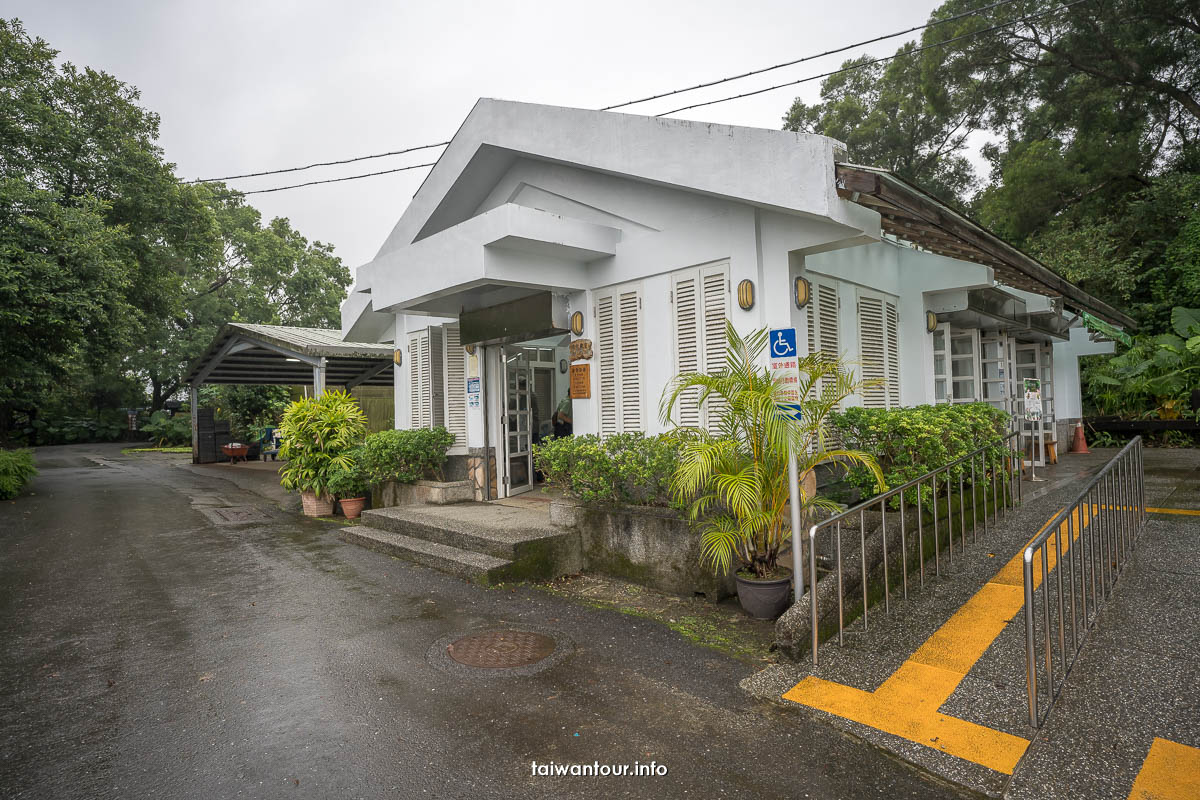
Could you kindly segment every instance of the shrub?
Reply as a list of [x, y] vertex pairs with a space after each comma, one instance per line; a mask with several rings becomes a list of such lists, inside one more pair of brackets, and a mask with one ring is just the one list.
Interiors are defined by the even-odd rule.
[[16, 497], [20, 490], [38, 473], [33, 463], [32, 451], [25, 449], [17, 450], [0, 450], [0, 500], [7, 500]]
[[369, 485], [376, 485], [388, 481], [411, 483], [424, 479], [441, 480], [447, 452], [455, 439], [443, 426], [430, 429], [384, 430], [367, 436], [361, 452], [361, 466], [364, 477]]
[[[1000, 442], [1007, 433], [1009, 414], [986, 403], [926, 405], [886, 410], [878, 409], [852, 408], [829, 415], [833, 430], [846, 446], [874, 453], [888, 486], [898, 486], [937, 468], [953, 462], [979, 447], [988, 445], [988, 464], [997, 466], [1006, 453]], [[875, 478], [866, 470], [856, 466], [848, 472], [847, 481], [868, 496], [876, 493]], [[951, 480], [956, 483], [960, 473], [970, 477], [970, 463], [951, 470]], [[917, 502], [916, 490], [905, 492], [906, 501]]]
[[680, 438], [672, 435], [646, 436], [641, 433], [625, 433], [602, 439], [594, 434], [545, 440], [534, 448], [535, 463], [550, 485], [560, 489], [586, 505], [637, 505], [682, 508], [682, 504], [673, 502], [670, 491], [670, 480], [679, 462]]
[[173, 417], [166, 412], [160, 410], [153, 413], [150, 418], [142, 427], [142, 431], [148, 434], [152, 442], [158, 447], [191, 445], [191, 417], [180, 414]]
[[363, 448], [359, 447], [348, 454], [349, 464], [345, 465], [338, 464], [331, 469], [327, 484], [327, 491], [329, 495], [339, 498], [356, 498], [365, 496], [369, 491], [370, 486], [364, 468]]
[[280, 469], [282, 486], [292, 491], [311, 492], [321, 496], [329, 493], [328, 484], [331, 473], [337, 468], [346, 469], [352, 466], [350, 452], [363, 443], [366, 427], [365, 416], [353, 397], [342, 391], [327, 391], [317, 398], [308, 398], [292, 403], [285, 412], [281, 425], [282, 441], [279, 456], [287, 461]]

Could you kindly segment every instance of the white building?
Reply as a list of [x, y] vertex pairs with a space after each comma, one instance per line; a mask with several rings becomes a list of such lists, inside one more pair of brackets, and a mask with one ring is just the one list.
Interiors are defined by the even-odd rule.
[[[1121, 327], [1130, 320], [909, 184], [883, 171], [849, 165], [842, 144], [821, 136], [482, 99], [468, 116], [373, 261], [361, 267], [342, 312], [345, 340], [393, 343], [400, 363], [394, 370], [397, 428], [444, 425], [458, 437], [454, 453], [467, 455], [480, 498], [517, 493], [531, 486], [530, 444], [552, 431], [551, 417], [568, 392], [568, 364], [579, 366], [580, 391], [572, 401], [573, 433], [660, 432], [659, 402], [668, 380], [680, 370], [719, 367], [727, 317], [740, 329], [795, 326], [803, 347], [847, 355], [884, 384], [849, 402], [882, 407], [984, 399], [1012, 411], [1019, 378], [1041, 377], [1050, 431], [1081, 416], [1077, 356], [1112, 349], [1080, 326], [1080, 311]], [[494, 457], [492, 480], [485, 485], [482, 467], [486, 453]], [[705, 409], [681, 409], [684, 418], [704, 424]], [[571, 362], [570, 342], [585, 349]]]

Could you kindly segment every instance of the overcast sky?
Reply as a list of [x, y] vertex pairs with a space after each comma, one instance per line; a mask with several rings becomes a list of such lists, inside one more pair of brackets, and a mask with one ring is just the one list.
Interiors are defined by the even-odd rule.
[[[938, 3], [933, 0], [845, 0], [841, 2], [692, 0], [596, 2], [316, 2], [120, 0], [7, 0], [0, 15], [22, 18], [29, 32], [48, 41], [65, 60], [102, 69], [141, 89], [143, 105], [162, 115], [161, 144], [183, 178], [224, 176], [394, 150], [449, 139], [479, 96], [588, 108], [608, 105], [786, 61], [923, 23]], [[265, 217], [286, 216], [307, 238], [330, 242], [351, 268], [371, 260], [428, 170], [421, 170], [250, 197]], [[654, 114], [694, 101], [730, 95], [835, 69], [846, 58], [862, 52], [891, 55], [904, 37], [714, 88], [633, 107], [628, 112]], [[676, 115], [683, 118], [776, 129], [794, 97], [817, 100], [819, 81]], [[331, 168], [231, 182], [232, 187], [249, 190], [431, 161], [437, 150]]]

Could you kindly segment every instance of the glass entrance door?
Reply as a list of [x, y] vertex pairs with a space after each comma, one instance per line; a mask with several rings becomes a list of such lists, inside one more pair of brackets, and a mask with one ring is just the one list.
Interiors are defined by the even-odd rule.
[[506, 347], [502, 349], [504, 371], [505, 399], [503, 421], [504, 430], [507, 495], [513, 495], [533, 488], [534, 476], [532, 455], [533, 433], [533, 412], [532, 407], [533, 371], [526, 351], [522, 348]]

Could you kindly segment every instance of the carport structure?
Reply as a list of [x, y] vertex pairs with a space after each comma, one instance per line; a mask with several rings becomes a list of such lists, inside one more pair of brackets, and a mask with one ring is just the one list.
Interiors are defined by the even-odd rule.
[[190, 365], [186, 380], [189, 386], [194, 459], [196, 455], [200, 387], [207, 384], [292, 385], [312, 385], [314, 396], [320, 396], [327, 385], [344, 387], [348, 390], [361, 386], [394, 386], [394, 376], [391, 367], [399, 364], [400, 352], [389, 344], [344, 341], [340, 330], [239, 323], [227, 323], [203, 355]]

